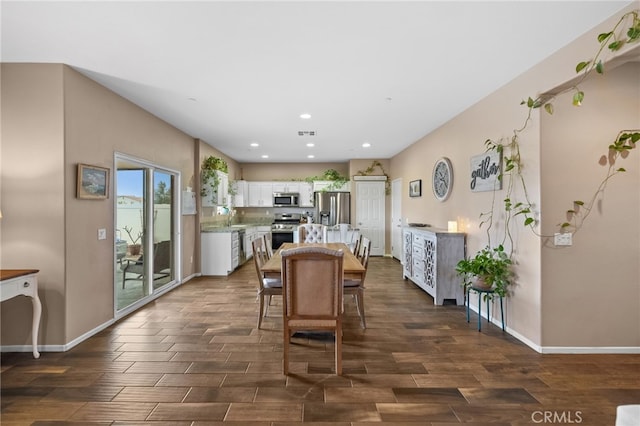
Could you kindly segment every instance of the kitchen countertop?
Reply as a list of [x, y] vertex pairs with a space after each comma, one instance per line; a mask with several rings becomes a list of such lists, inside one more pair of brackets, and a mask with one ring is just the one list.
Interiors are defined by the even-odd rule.
[[258, 223], [253, 224], [234, 224], [230, 226], [218, 225], [219, 224], [205, 225], [201, 225], [201, 232], [223, 233], [226, 232], [235, 232], [249, 228], [262, 226], [266, 226], [270, 227], [270, 224]]

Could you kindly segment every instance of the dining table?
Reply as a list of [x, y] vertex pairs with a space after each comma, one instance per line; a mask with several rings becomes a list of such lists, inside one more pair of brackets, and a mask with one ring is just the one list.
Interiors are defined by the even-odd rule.
[[266, 278], [277, 278], [281, 277], [282, 267], [282, 262], [281, 251], [289, 249], [303, 247], [321, 247], [336, 250], [341, 250], [343, 253], [343, 268], [344, 280], [349, 279], [364, 280], [366, 269], [345, 243], [283, 243], [268, 261], [263, 264], [261, 271]]

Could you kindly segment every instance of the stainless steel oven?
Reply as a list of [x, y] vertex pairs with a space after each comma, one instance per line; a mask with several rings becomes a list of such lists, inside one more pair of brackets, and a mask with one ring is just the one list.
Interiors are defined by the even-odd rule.
[[289, 242], [293, 242], [293, 236], [294, 230], [300, 223], [301, 215], [299, 214], [280, 213], [275, 215], [271, 230], [272, 236], [272, 248], [275, 250], [279, 248], [282, 243]]

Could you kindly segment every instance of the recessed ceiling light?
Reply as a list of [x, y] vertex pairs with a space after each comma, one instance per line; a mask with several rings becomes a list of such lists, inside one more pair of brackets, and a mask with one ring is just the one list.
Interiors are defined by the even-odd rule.
[[309, 147], [313, 147], [315, 146], [314, 143], [307, 143], [306, 146]]
[[362, 146], [363, 148], [367, 148], [371, 146], [371, 144], [367, 142], [363, 143]]
[[315, 156], [311, 154], [312, 155], [307, 155], [307, 158], [311, 159], [315, 158]]
[[260, 145], [256, 142], [253, 142], [249, 144], [251, 145], [249, 146], [253, 147], [257, 147]]
[[262, 155], [261, 158], [265, 159], [269, 158], [269, 156], [265, 154], [266, 155]]
[[308, 113], [304, 113], [300, 115], [300, 118], [303, 119], [310, 119], [311, 117], [312, 116]]

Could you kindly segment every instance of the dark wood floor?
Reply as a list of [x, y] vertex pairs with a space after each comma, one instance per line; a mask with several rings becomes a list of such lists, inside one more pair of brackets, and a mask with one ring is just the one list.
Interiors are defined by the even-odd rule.
[[616, 405], [640, 403], [640, 355], [539, 355], [491, 324], [478, 333], [474, 315], [468, 324], [463, 306], [434, 306], [431, 298], [408, 281], [403, 281], [398, 261], [372, 257], [367, 278], [367, 330], [361, 330], [353, 301], [347, 300], [344, 339], [344, 377], [333, 376], [333, 341], [319, 336], [297, 339], [292, 351], [291, 377], [282, 376], [281, 300], [276, 300], [261, 330], [256, 329], [255, 270], [250, 262], [228, 278], [203, 278], [192, 280], [66, 353], [45, 353], [36, 361], [29, 353], [1, 354], [1, 425], [216, 425], [286, 425], [301, 423], [365, 426], [383, 423], [396, 425], [501, 424], [549, 424], [614, 425]]

